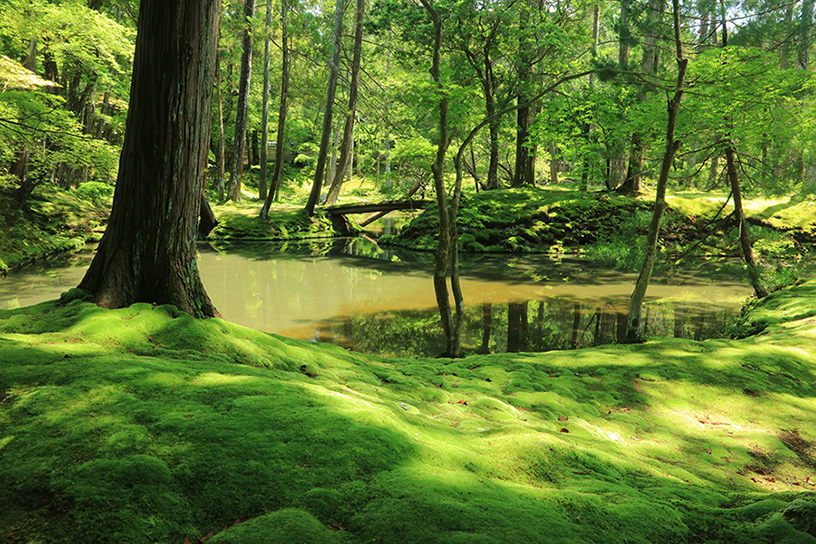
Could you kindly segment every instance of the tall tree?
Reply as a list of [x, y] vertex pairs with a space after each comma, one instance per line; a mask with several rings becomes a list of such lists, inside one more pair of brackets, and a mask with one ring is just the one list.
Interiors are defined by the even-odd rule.
[[728, 141], [725, 150], [726, 170], [734, 202], [734, 216], [738, 227], [740, 251], [742, 259], [748, 270], [749, 278], [757, 298], [763, 298], [769, 294], [760, 275], [752, 245], [751, 239], [743, 208], [740, 183], [735, 159], [736, 153], [734, 141]]
[[[458, 356], [460, 336], [455, 329], [454, 317], [450, 302], [447, 284], [447, 275], [451, 248], [456, 248], [456, 240], [450, 234], [456, 232], [455, 223], [456, 211], [449, 212], [444, 177], [444, 166], [450, 141], [448, 122], [449, 106], [448, 94], [442, 81], [441, 72], [442, 31], [443, 23], [441, 15], [429, 0], [420, 0], [433, 24], [433, 58], [430, 73], [438, 94], [439, 130], [435, 159], [431, 167], [433, 175], [438, 209], [439, 231], [437, 247], [434, 254], [435, 260], [433, 283], [438, 308], [440, 312], [441, 323], [446, 339], [446, 356], [453, 357]], [[461, 300], [461, 293], [454, 284], [454, 295]], [[451, 217], [455, 219], [451, 228]]]
[[275, 154], [275, 166], [269, 191], [266, 197], [260, 213], [260, 218], [267, 219], [272, 201], [278, 199], [283, 176], [283, 172], [286, 144], [286, 121], [288, 105], [290, 71], [289, 36], [288, 9], [288, 0], [281, 0], [281, 26], [282, 30], [281, 43], [282, 56], [281, 67], [281, 77], [280, 98], [277, 129], [277, 138]]
[[332, 117], [339, 71], [344, 5], [343, 0], [338, 0], [336, 9], [333, 39], [333, 52], [329, 64], [330, 71], [326, 96], [321, 139], [312, 187], [306, 206], [306, 211], [310, 216], [314, 214], [314, 209], [318, 201], [324, 178], [324, 174], [332, 132]]
[[272, 0], [266, 0], [266, 11], [265, 26], [266, 34], [264, 40], [264, 56], [262, 104], [262, 136], [260, 158], [259, 199], [265, 200], [267, 195], [267, 175], [269, 120], [270, 69], [271, 52], [270, 50], [271, 34], [272, 12]]
[[[641, 71], [648, 75], [656, 75], [659, 66], [658, 59], [657, 35], [660, 31], [660, 25], [664, 9], [664, 0], [649, 0], [647, 8], [647, 18], [642, 52]], [[629, 162], [624, 183], [618, 188], [619, 192], [626, 194], [638, 194], [641, 189], [642, 173], [646, 148], [646, 137], [640, 130], [635, 130], [631, 136]], [[644, 103], [648, 98], [646, 85], [641, 85], [637, 93], [637, 100]]]
[[661, 219], [667, 205], [665, 197], [669, 174], [675, 154], [681, 143], [675, 137], [675, 133], [680, 105], [683, 96], [688, 60], [684, 55], [680, 21], [679, 0], [672, 0], [676, 57], [678, 69], [673, 98], [668, 101], [665, 146], [657, 186], [653, 214], [649, 227], [643, 264], [633, 293], [630, 298], [626, 332], [626, 342], [636, 342], [640, 337], [642, 306], [651, 277], [656, 258]]
[[225, 195], [225, 136], [223, 106], [221, 86], [220, 65], [218, 54], [216, 54], [216, 69], [215, 82], [217, 107], [217, 122], [218, 130], [216, 136], [217, 140], [215, 144], [216, 177], [215, 182], [215, 188], [219, 196], [219, 200], [223, 202]]
[[234, 139], [234, 146], [228, 191], [228, 198], [234, 201], [241, 201], [241, 193], [243, 170], [243, 158], [246, 140], [246, 135], [250, 86], [253, 42], [252, 21], [255, 10], [255, 0], [245, 0], [244, 9], [244, 24], [241, 67]]
[[365, 7], [365, 0], [357, 0], [356, 7], [354, 43], [352, 65], [350, 77], [349, 99], [344, 128], [339, 161], [327, 197], [327, 204], [335, 204], [339, 196], [340, 191], [347, 168], [353, 168], [353, 164], [349, 165], [349, 158], [354, 136], [354, 125], [356, 116], [362, 52], [363, 28], [363, 22]]
[[[532, 110], [530, 106], [524, 106], [519, 108], [517, 112], [516, 147], [513, 186], [535, 185], [535, 169], [536, 153], [530, 138], [530, 128], [532, 120]], [[530, 15], [534, 7], [532, 0], [520, 3], [518, 30], [519, 35], [517, 76], [519, 80], [519, 90], [517, 101], [520, 105], [526, 103], [532, 93], [533, 80], [532, 76], [533, 52], [533, 45]]]
[[98, 305], [109, 308], [124, 307], [136, 302], [172, 304], [195, 316], [218, 315], [202, 284], [197, 267], [195, 243], [199, 210], [207, 163], [215, 60], [221, 4], [221, 0], [141, 0], [130, 102], [117, 184], [109, 223], [93, 261], [79, 287], [93, 296]]
[[[291, 65], [289, 45], [288, 0], [281, 0], [281, 15], [282, 37], [281, 45], [282, 53], [281, 84], [277, 131], [277, 139], [275, 165], [272, 182], [271, 197], [276, 201], [279, 197], [280, 188], [282, 183], [285, 154], [287, 147], [286, 124], [288, 107], [289, 85]], [[271, 201], [269, 196], [262, 212], [262, 217], [266, 217]]]

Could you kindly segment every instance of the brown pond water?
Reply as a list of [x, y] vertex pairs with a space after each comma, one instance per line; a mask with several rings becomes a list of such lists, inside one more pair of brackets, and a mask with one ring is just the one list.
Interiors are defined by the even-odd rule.
[[[268, 332], [319, 342], [330, 342], [367, 353], [402, 356], [435, 356], [444, 350], [432, 286], [432, 254], [383, 250], [371, 241], [361, 238], [286, 245], [258, 243], [233, 247], [221, 253], [204, 244], [199, 246], [199, 266], [205, 286], [224, 319]], [[575, 258], [554, 259], [548, 256], [467, 255], [463, 257], [462, 287], [467, 308], [463, 345], [466, 351], [500, 352], [562, 349], [614, 342], [625, 322], [625, 309], [637, 275], [601, 269]], [[740, 278], [733, 281], [711, 280], [676, 270], [670, 275], [656, 276], [649, 289], [645, 310], [647, 335], [686, 337], [700, 339], [720, 336], [735, 319], [751, 290]], [[0, 308], [15, 308], [53, 299], [80, 282], [91, 256], [87, 255], [37, 265], [0, 279]]]

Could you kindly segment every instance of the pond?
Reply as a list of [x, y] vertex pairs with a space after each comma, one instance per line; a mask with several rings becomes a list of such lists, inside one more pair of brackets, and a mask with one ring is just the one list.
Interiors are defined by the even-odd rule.
[[[329, 342], [366, 353], [409, 357], [438, 355], [444, 348], [432, 284], [432, 254], [380, 248], [373, 239], [359, 238], [292, 244], [255, 243], [229, 247], [229, 251], [218, 251], [205, 244], [199, 244], [199, 266], [206, 289], [225, 319], [264, 331], [317, 342]], [[462, 285], [466, 306], [466, 319], [462, 342], [465, 352], [541, 351], [573, 348], [615, 342], [625, 327], [625, 312], [637, 275], [595, 267], [578, 257], [480, 255], [463, 255]], [[721, 337], [735, 320], [751, 289], [741, 278], [713, 280], [675, 269], [672, 273], [655, 276], [647, 294], [644, 316], [647, 336], [702, 338]], [[37, 265], [0, 279], [0, 308], [13, 308], [50, 300], [79, 283], [92, 255], [88, 253]]]

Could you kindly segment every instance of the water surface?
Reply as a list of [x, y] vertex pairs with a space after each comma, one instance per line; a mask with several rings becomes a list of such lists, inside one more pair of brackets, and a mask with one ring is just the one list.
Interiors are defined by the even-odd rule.
[[[403, 356], [435, 356], [444, 350], [432, 282], [432, 254], [379, 248], [374, 241], [360, 238], [297, 244], [256, 243], [230, 247], [229, 251], [217, 251], [205, 244], [199, 245], [199, 267], [206, 290], [225, 319], [264, 331], [319, 342], [330, 342], [363, 352]], [[637, 276], [596, 267], [575, 257], [553, 258], [549, 256], [464, 255], [462, 266], [462, 287], [467, 307], [463, 346], [468, 351], [493, 352], [562, 349], [614, 342], [625, 325], [625, 308]], [[655, 276], [649, 289], [644, 313], [648, 336], [679, 336], [699, 339], [720, 336], [734, 320], [742, 303], [752, 292], [741, 279], [712, 281], [678, 269], [669, 275]], [[79, 283], [91, 257], [87, 254], [31, 267], [0, 280], [0, 308], [13, 308], [50, 300]]]

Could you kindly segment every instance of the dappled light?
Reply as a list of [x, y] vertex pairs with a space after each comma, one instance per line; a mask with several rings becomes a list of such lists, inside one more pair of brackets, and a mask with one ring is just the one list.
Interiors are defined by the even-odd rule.
[[[34, 495], [83, 507], [75, 521], [56, 512], [37, 514], [32, 522], [37, 532], [74, 522], [89, 539], [111, 533], [127, 540], [132, 531], [153, 535], [201, 535], [239, 519], [256, 519], [290, 506], [329, 527], [339, 526], [359, 540], [400, 537], [401, 542], [463, 542], [488, 534], [486, 542], [591, 542], [600, 530], [610, 542], [667, 542], [702, 529], [721, 531], [732, 542], [748, 542], [768, 530], [795, 535], [795, 526], [772, 521], [800, 494], [816, 487], [816, 441], [809, 424], [816, 409], [815, 376], [807, 345], [784, 346], [786, 339], [806, 325], [805, 320], [788, 321], [814, 287], [810, 283], [775, 295], [747, 316], [769, 322], [761, 336], [737, 340], [655, 340], [636, 347], [612, 346], [568, 352], [506, 354], [435, 360], [366, 358], [333, 346], [317, 346], [260, 333], [215, 319], [198, 321], [173, 308], [144, 305], [109, 312], [81, 302], [0, 313], [7, 395], [0, 412], [8, 434], [3, 438], [4, 476], [20, 494], [6, 516], [30, 516]], [[544, 522], [553, 528], [545, 539], [533, 529]]]

